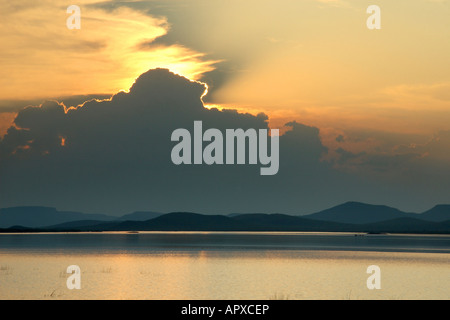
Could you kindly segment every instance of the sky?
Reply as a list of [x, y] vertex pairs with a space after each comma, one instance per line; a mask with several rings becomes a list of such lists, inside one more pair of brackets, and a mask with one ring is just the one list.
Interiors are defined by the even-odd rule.
[[[450, 0], [363, 0], [252, 0], [76, 1], [81, 10], [81, 28], [69, 30], [66, 25], [68, 3], [64, 1], [22, 1], [0, 2], [0, 21], [2, 49], [0, 55], [0, 206], [31, 205], [55, 206], [59, 209], [119, 214], [139, 210], [168, 211], [308, 213], [347, 201], [358, 201], [390, 205], [406, 211], [420, 212], [440, 203], [450, 203], [450, 40]], [[279, 128], [283, 135], [280, 139], [280, 173], [273, 177], [258, 177], [252, 167], [174, 167], [170, 160], [170, 131], [179, 126], [189, 127], [198, 119], [211, 122], [206, 126], [221, 128]], [[374, 4], [381, 8], [381, 30], [367, 29], [367, 7]]]

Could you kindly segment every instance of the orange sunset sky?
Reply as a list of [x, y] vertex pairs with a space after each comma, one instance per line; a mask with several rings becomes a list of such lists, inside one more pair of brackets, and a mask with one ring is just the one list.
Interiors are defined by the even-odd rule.
[[[2, 33], [0, 100], [25, 100], [98, 93], [110, 94], [129, 88], [137, 76], [151, 68], [164, 67], [198, 81], [209, 72], [219, 69], [227, 78], [216, 89], [212, 83], [208, 103], [257, 112], [268, 112], [272, 120], [296, 117], [309, 124], [331, 129], [361, 128], [402, 133], [419, 133], [431, 135], [440, 130], [448, 130], [450, 115], [450, 11], [449, 2], [444, 0], [382, 1], [327, 0], [283, 1], [155, 1], [129, 2], [129, 6], [97, 5], [95, 1], [80, 0], [82, 26], [80, 30], [67, 30], [67, 1], [34, 1], [4, 2], [0, 3]], [[382, 30], [368, 30], [366, 25], [367, 14], [365, 10], [369, 4], [379, 4], [382, 15]], [[174, 41], [151, 43], [169, 34]]]
[[[450, 0], [227, 0], [108, 1], [78, 0], [74, 2], [42, 0], [21, 0], [0, 2], [0, 67], [0, 137], [11, 126], [18, 111], [28, 105], [38, 105], [49, 98], [64, 101], [76, 96], [103, 97], [128, 90], [139, 75], [153, 68], [167, 68], [190, 79], [207, 83], [209, 91], [203, 100], [207, 108], [232, 109], [253, 114], [267, 113], [271, 127], [282, 128], [285, 123], [293, 120], [319, 129], [322, 142], [329, 150], [324, 159], [342, 156], [347, 152], [353, 155], [399, 156], [413, 152], [420, 157], [446, 164], [450, 158]], [[74, 3], [81, 8], [81, 30], [69, 30], [65, 23], [70, 16], [65, 9]], [[381, 30], [369, 30], [365, 24], [368, 18], [367, 7], [375, 4], [381, 8]], [[352, 171], [361, 159], [341, 165]]]

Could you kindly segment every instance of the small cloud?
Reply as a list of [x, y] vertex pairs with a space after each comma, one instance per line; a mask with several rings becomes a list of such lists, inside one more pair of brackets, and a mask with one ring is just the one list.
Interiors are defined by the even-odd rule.
[[337, 136], [335, 140], [337, 141], [335, 142], [344, 142], [345, 140], [343, 135], [338, 135], [340, 136]]

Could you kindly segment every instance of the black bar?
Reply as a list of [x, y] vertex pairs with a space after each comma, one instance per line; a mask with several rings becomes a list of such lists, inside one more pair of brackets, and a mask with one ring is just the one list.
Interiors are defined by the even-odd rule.
[[[36, 317], [37, 314], [57, 316], [62, 309], [66, 315], [78, 316], [90, 318], [97, 316], [104, 319], [108, 316], [112, 316], [116, 319], [121, 318], [128, 320], [132, 317], [137, 317], [145, 319], [218, 319], [296, 319], [331, 317], [335, 318], [339, 315], [360, 317], [362, 315], [370, 315], [381, 311], [380, 317], [384, 318], [388, 309], [390, 317], [401, 310], [401, 316], [412, 315], [419, 309], [415, 301], [347, 301], [327, 300], [321, 301], [311, 300], [301, 301], [289, 300], [285, 301], [277, 300], [195, 300], [191, 301], [179, 300], [121, 301], [102, 300], [96, 301], [91, 300], [75, 301], [19, 301], [0, 301], [0, 307], [4, 310], [14, 310], [21, 314], [21, 318], [28, 316]], [[440, 307], [444, 310], [444, 300], [438, 305], [432, 306], [435, 308]]]

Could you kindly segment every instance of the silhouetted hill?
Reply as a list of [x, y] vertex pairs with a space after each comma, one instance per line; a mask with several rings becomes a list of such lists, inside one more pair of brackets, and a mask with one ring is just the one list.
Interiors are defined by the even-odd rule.
[[74, 221], [43, 227], [42, 226], [43, 229], [52, 230], [67, 230], [86, 231], [90, 230], [93, 228], [99, 228], [96, 230], [101, 230], [104, 228], [113, 226], [120, 223], [121, 222], [112, 221], [114, 222], [95, 220], [76, 220], [78, 221]]
[[250, 227], [252, 231], [281, 231], [279, 230], [288, 231], [342, 231], [351, 229], [350, 225], [338, 223], [314, 220], [302, 217], [279, 214], [244, 214], [242, 215], [234, 216], [233, 219], [243, 222]]
[[166, 214], [151, 220], [141, 222], [137, 221], [127, 221], [123, 222], [105, 223], [98, 225], [86, 226], [78, 230], [91, 231], [295, 231], [340, 232], [413, 233], [450, 233], [450, 222], [443, 222], [439, 223], [423, 221], [418, 219], [410, 218], [399, 218], [386, 221], [367, 224], [349, 224], [314, 220], [301, 217], [278, 214], [243, 214], [233, 217], [217, 215], [206, 215], [191, 213], [180, 213], [174, 213]]
[[[232, 217], [221, 215], [205, 215], [193, 213], [185, 213], [180, 212], [165, 214], [156, 218], [142, 222], [138, 221], [128, 221], [117, 223], [105, 223], [97, 225], [91, 223], [82, 227], [82, 223], [76, 224], [65, 224], [64, 226], [79, 230], [90, 231], [130, 231], [134, 230], [139, 231], [351, 231], [354, 229], [353, 225], [313, 220], [300, 217], [280, 214], [242, 214]], [[62, 229], [60, 224], [57, 229]]]
[[37, 229], [31, 228], [30, 228], [18, 225], [16, 225], [8, 228], [4, 228], [0, 229], [0, 232], [14, 233], [16, 232], [20, 233], [27, 232], [33, 232]]
[[436, 205], [436, 206], [429, 210], [421, 214], [419, 218], [430, 221], [434, 221], [436, 222], [450, 220], [450, 205]]
[[[309, 231], [332, 232], [423, 233], [450, 233], [450, 220], [447, 216], [450, 205], [440, 205], [422, 214], [415, 214], [405, 213], [393, 208], [353, 202], [349, 202], [308, 216], [296, 216], [281, 214], [244, 214], [222, 215], [207, 215], [185, 212], [178, 212], [166, 214], [160, 214], [152, 212], [136, 212], [119, 218], [103, 215], [96, 215], [73, 212], [58, 211], [54, 208], [40, 207], [26, 207], [6, 208], [0, 210], [0, 232], [28, 232], [51, 231]], [[142, 219], [153, 215], [157, 217], [143, 221], [130, 220], [122, 221], [125, 217], [133, 219]], [[445, 220], [440, 222], [436, 221], [425, 221], [424, 218], [428, 219]]]
[[397, 233], [450, 233], [450, 223], [442, 222], [434, 222], [411, 218], [398, 218], [392, 220], [368, 224], [360, 225], [362, 231], [367, 232], [374, 232]]
[[310, 219], [343, 223], [364, 224], [389, 220], [397, 218], [418, 218], [419, 215], [411, 213], [406, 213], [391, 207], [380, 205], [373, 205], [357, 202], [348, 202], [313, 214], [302, 216], [302, 217]]
[[399, 218], [386, 221], [366, 224], [349, 224], [321, 221], [292, 216], [277, 214], [246, 214], [232, 217], [217, 215], [204, 215], [192, 213], [179, 213], [166, 214], [148, 221], [115, 221], [111, 222], [91, 221], [77, 221], [44, 228], [34, 229], [17, 226], [6, 229], [0, 229], [0, 232], [18, 232], [67, 231], [281, 231], [289, 231], [348, 232], [395, 233], [450, 233], [450, 220], [442, 222], [433, 222], [410, 218]]
[[204, 215], [193, 213], [176, 212], [178, 213], [171, 213], [163, 215], [153, 219], [142, 222], [132, 221], [125, 221], [114, 226], [109, 230], [119, 230], [128, 231], [132, 230], [149, 231], [209, 231], [213, 230], [218, 231], [228, 231], [241, 229], [244, 226], [240, 222], [228, 217], [220, 215]]
[[226, 215], [229, 217], [235, 217], [241, 215], [243, 215], [243, 213], [231, 213]]
[[22, 225], [20, 226], [35, 228], [79, 220], [96, 220], [105, 221], [114, 220], [115, 217], [99, 214], [86, 214], [77, 212], [63, 211], [58, 211], [54, 208], [49, 207], [31, 206], [24, 207], [16, 207], [0, 209], [0, 228], [7, 228], [14, 225]]
[[158, 217], [162, 215], [162, 213], [143, 211], [137, 211], [132, 213], [124, 215], [118, 218], [117, 220], [126, 221], [144, 221], [152, 219]]
[[45, 229], [60, 230], [68, 230], [87, 231], [93, 228], [97, 228], [99, 230], [109, 229], [125, 221], [129, 222], [136, 221], [147, 221], [162, 215], [161, 213], [151, 212], [136, 212], [124, 215], [114, 220], [103, 220], [105, 221], [97, 220], [79, 220], [61, 223], [44, 227]]

